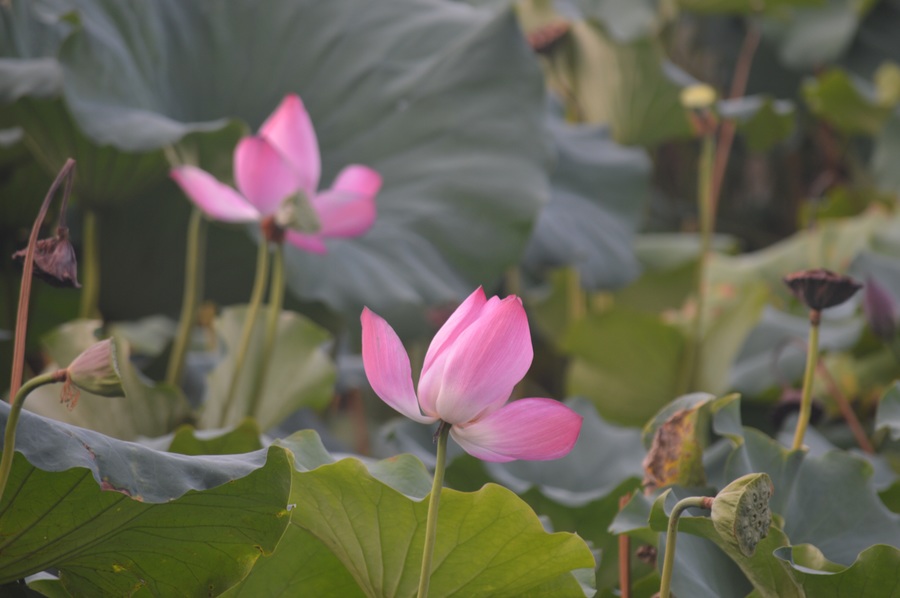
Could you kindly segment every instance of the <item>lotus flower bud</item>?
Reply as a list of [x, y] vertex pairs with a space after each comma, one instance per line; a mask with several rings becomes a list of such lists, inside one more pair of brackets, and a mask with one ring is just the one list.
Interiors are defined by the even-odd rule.
[[796, 272], [785, 276], [783, 280], [789, 287], [794, 295], [812, 310], [819, 311], [842, 304], [853, 296], [863, 285], [852, 278], [848, 276], [839, 275], [826, 269], [817, 269]]
[[882, 340], [887, 342], [893, 340], [896, 332], [896, 309], [894, 301], [888, 290], [880, 283], [870, 276], [866, 281], [863, 302], [863, 310], [869, 325], [875, 335]]
[[729, 543], [737, 547], [743, 555], [749, 557], [754, 554], [757, 544], [767, 536], [772, 520], [769, 502], [774, 490], [770, 477], [764, 473], [755, 473], [743, 476], [727, 485], [713, 500], [711, 518], [718, 533]]
[[[68, 227], [58, 227], [56, 236], [51, 238], [38, 240], [36, 244], [34, 256], [34, 275], [54, 286], [61, 287], [80, 288], [77, 278], [77, 263], [74, 250], [69, 240]], [[20, 262], [24, 261], [27, 249], [23, 249], [14, 253], [12, 257], [15, 261]]]
[[680, 96], [682, 106], [688, 110], [688, 116], [695, 133], [699, 136], [711, 135], [715, 132], [718, 120], [713, 110], [717, 97], [716, 91], [711, 86], [704, 84], [695, 84], [683, 89]]
[[95, 344], [84, 351], [66, 368], [69, 383], [79, 389], [93, 394], [110, 397], [119, 397], [125, 394], [122, 384], [118, 365], [117, 348], [114, 339], [110, 338]]

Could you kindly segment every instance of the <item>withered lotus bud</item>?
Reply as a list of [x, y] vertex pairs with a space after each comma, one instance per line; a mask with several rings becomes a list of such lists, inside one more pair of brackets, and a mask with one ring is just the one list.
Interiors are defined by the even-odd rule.
[[863, 311], [870, 327], [875, 335], [884, 341], [892, 341], [896, 332], [896, 308], [893, 298], [887, 289], [873, 278], [867, 276], [863, 300]]
[[[77, 263], [74, 249], [69, 240], [68, 227], [58, 227], [56, 236], [51, 238], [38, 240], [36, 244], [34, 256], [34, 275], [53, 286], [59, 287], [78, 288], [82, 287], [77, 280]], [[12, 257], [18, 263], [24, 262], [27, 248], [14, 253]]]
[[112, 337], [93, 345], [80, 354], [66, 369], [68, 376], [67, 382], [84, 391], [101, 396], [112, 397], [120, 397], [125, 395], [118, 364], [117, 345]]
[[753, 473], [741, 477], [727, 485], [713, 500], [711, 517], [716, 530], [725, 541], [737, 547], [743, 555], [749, 557], [754, 554], [757, 544], [767, 536], [772, 520], [769, 502], [774, 490], [770, 477], [764, 473]]
[[842, 304], [854, 295], [863, 285], [849, 276], [840, 275], [825, 269], [816, 269], [796, 272], [784, 277], [784, 281], [795, 296], [812, 310], [819, 311]]

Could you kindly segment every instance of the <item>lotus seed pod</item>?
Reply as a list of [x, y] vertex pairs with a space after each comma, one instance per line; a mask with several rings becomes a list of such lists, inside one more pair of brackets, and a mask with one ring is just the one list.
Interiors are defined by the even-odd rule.
[[765, 472], [742, 476], [728, 485], [714, 498], [711, 516], [717, 532], [728, 542], [738, 548], [743, 555], [749, 557], [754, 554], [757, 544], [767, 536], [772, 520], [769, 502], [774, 490], [771, 480]]
[[788, 275], [783, 279], [795, 296], [813, 310], [819, 311], [842, 304], [853, 296], [863, 285], [849, 276], [839, 275], [825, 269], [815, 269], [796, 272]]
[[95, 344], [80, 354], [66, 369], [69, 382], [79, 389], [93, 394], [110, 397], [120, 397], [125, 395], [120, 376], [116, 351], [117, 347], [114, 339], [110, 338]]

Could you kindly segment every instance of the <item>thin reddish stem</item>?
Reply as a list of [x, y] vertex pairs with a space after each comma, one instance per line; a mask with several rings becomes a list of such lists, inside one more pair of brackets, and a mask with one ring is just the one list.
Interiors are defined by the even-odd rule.
[[[732, 99], [744, 96], [754, 56], [760, 42], [760, 33], [758, 28], [750, 24], [744, 38], [736, 65], [731, 87], [728, 98]], [[713, 173], [712, 192], [712, 200], [713, 220], [714, 222], [724, 176], [735, 134], [736, 124], [734, 120], [726, 120], [721, 126], [717, 148]]]
[[866, 433], [861, 423], [850, 405], [849, 401], [843, 393], [832, 375], [825, 364], [820, 359], [816, 367], [828, 387], [829, 391], [834, 398], [839, 408], [857, 443], [863, 451], [870, 454], [874, 454], [875, 450]]
[[[28, 310], [32, 281], [34, 256], [40, 230], [55, 192], [64, 181], [68, 181], [65, 190], [66, 197], [71, 190], [71, 178], [74, 172], [75, 162], [71, 157], [66, 162], [52, 184], [43, 202], [32, 228], [27, 247], [23, 267], [23, 274], [18, 303], [15, 328], [15, 336], [9, 396], [11, 401], [15, 397], [21, 386], [24, 368], [24, 358], [27, 330]], [[67, 200], [67, 196], [63, 201], [64, 206]]]
[[[620, 595], [623, 598], [631, 598], [630, 561], [630, 537], [625, 533], [618, 535], [618, 553]], [[630, 492], [619, 498], [619, 510], [621, 511], [627, 504], [632, 496]]]

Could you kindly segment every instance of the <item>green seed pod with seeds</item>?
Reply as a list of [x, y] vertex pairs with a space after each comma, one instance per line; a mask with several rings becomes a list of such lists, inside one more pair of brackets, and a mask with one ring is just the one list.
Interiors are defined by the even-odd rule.
[[713, 502], [711, 516], [716, 530], [725, 540], [738, 548], [742, 554], [749, 557], [754, 554], [757, 544], [767, 536], [772, 520], [769, 502], [774, 490], [770, 477], [764, 473], [756, 473], [743, 476], [732, 482], [717, 494]]

